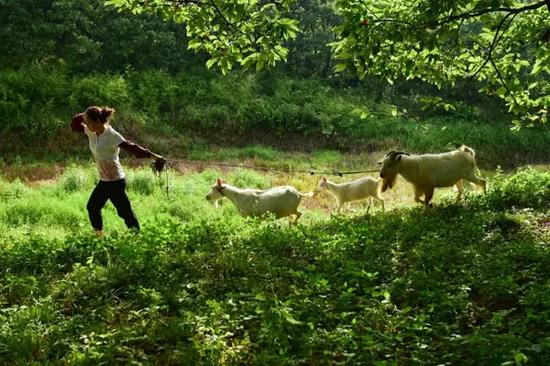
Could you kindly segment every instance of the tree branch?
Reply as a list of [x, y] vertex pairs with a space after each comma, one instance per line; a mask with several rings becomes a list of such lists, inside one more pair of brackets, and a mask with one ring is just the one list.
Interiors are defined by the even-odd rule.
[[209, 2], [221, 18], [224, 22], [236, 31], [238, 30], [240, 31], [236, 26], [227, 19], [223, 13], [216, 4], [214, 0], [209, 0]]
[[518, 107], [519, 105], [519, 104], [516, 99], [514, 94], [508, 87], [500, 72], [493, 59], [490, 55], [488, 59], [489, 59], [494, 69], [498, 76], [500, 81], [503, 86], [508, 92], [512, 98], [514, 102]]
[[365, 4], [365, 0], [362, 1], [364, 5], [366, 10], [377, 20], [375, 21], [379, 23], [388, 22], [392, 22], [405, 24], [410, 26], [414, 26], [415, 25], [409, 22], [397, 19], [383, 19], [381, 18]]
[[[499, 23], [496, 30], [491, 44], [487, 52], [487, 57], [482, 64], [474, 74], [467, 78], [467, 81], [470, 81], [476, 77], [482, 69], [486, 66], [489, 61], [492, 61], [492, 53], [504, 33], [508, 28], [513, 20], [519, 13], [508, 13]], [[502, 32], [499, 38], [499, 33], [503, 25], [507, 18], [512, 15], [512, 17], [508, 24]]]
[[537, 9], [546, 5], [550, 7], [550, 0], [543, 0], [543, 1], [533, 4], [518, 8], [489, 8], [477, 10], [460, 14], [444, 19], [440, 22], [433, 25], [434, 27], [438, 26], [461, 19], [465, 19], [478, 17], [478, 16], [493, 12], [506, 12], [511, 14], [515, 14], [531, 10]]
[[375, 19], [375, 22], [381, 23], [386, 22], [391, 22], [404, 24], [412, 27], [416, 29], [427, 29], [439, 27], [457, 20], [464, 20], [478, 17], [482, 15], [494, 12], [505, 12], [511, 14], [515, 14], [537, 9], [544, 6], [548, 6], [550, 12], [550, 0], [544, 0], [537, 3], [518, 8], [507, 8], [505, 7], [480, 9], [466, 12], [445, 18], [437, 22], [428, 22], [416, 24], [400, 19], [386, 18], [381, 18], [375, 13], [367, 7], [365, 6], [368, 12], [372, 14]]

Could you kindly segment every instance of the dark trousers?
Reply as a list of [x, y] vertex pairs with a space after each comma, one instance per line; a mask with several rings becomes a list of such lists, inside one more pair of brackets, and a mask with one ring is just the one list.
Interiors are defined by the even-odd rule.
[[126, 184], [125, 178], [120, 180], [111, 182], [99, 181], [92, 193], [87, 204], [87, 209], [91, 223], [94, 229], [99, 230], [103, 230], [103, 222], [101, 214], [101, 210], [106, 205], [107, 200], [111, 200], [116, 209], [119, 216], [124, 219], [126, 226], [130, 228], [140, 229], [138, 221], [133, 211], [128, 197], [125, 190]]

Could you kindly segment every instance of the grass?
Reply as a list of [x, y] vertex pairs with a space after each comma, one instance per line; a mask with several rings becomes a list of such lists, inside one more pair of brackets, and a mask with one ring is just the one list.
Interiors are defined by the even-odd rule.
[[[164, 193], [164, 183], [142, 168], [128, 170], [128, 192], [144, 230], [137, 235], [127, 232], [110, 204], [103, 210], [108, 237], [96, 240], [91, 234], [84, 208], [96, 178], [93, 169], [74, 165], [57, 179], [28, 185], [18, 180], [0, 179], [0, 360], [1, 364], [275, 364], [279, 365], [322, 364], [548, 364], [550, 360], [550, 306], [548, 270], [550, 263], [550, 174], [544, 169], [522, 169], [513, 173], [491, 172], [489, 194], [469, 193], [464, 204], [454, 205], [452, 190], [436, 190], [435, 209], [425, 212], [412, 202], [412, 189], [403, 181], [387, 197], [386, 215], [376, 208], [368, 215], [359, 204], [353, 212], [331, 216], [332, 198], [327, 194], [305, 202], [301, 225], [291, 227], [283, 221], [242, 219], [228, 201], [217, 210], [203, 198], [218, 175], [237, 185], [263, 187], [291, 183], [304, 192], [313, 189], [319, 177], [309, 175], [265, 174], [243, 169], [195, 170], [169, 176], [169, 196]], [[285, 163], [283, 153], [255, 146], [246, 152], [233, 151], [236, 160], [252, 155]], [[324, 150], [310, 159], [324, 169], [338, 165], [344, 155]]]
[[[238, 168], [213, 169], [215, 166], [191, 166], [183, 164], [182, 166], [175, 166], [158, 178], [146, 167], [127, 169], [128, 191], [138, 217], [147, 222], [162, 217], [164, 212], [169, 217], [175, 217], [185, 222], [196, 217], [209, 217], [219, 214], [205, 199], [206, 194], [218, 176], [234, 185], [241, 187], [254, 187], [263, 189], [273, 186], [291, 184], [303, 192], [315, 191], [321, 175], [304, 173], [267, 173]], [[40, 235], [45, 232], [60, 233], [64, 232], [68, 234], [88, 227], [88, 219], [85, 210], [86, 203], [96, 181], [96, 173], [93, 167], [86, 168], [70, 164], [60, 176], [41, 181], [31, 181], [26, 184], [17, 178], [12, 181], [4, 179], [0, 186], [0, 217], [5, 225], [3, 229], [5, 234], [23, 235], [35, 234]], [[301, 220], [307, 223], [310, 219], [314, 221], [322, 217], [326, 219], [334, 207], [335, 201], [328, 192], [322, 192], [314, 199], [304, 199], [302, 206], [306, 212]], [[414, 206], [412, 190], [404, 181], [385, 194], [388, 209]], [[311, 158], [312, 166], [316, 166], [323, 171], [329, 172], [338, 170], [339, 164], [344, 157], [337, 153], [326, 151]], [[249, 163], [280, 168], [305, 169], [306, 165], [297, 164], [299, 156], [285, 161], [283, 155], [275, 155], [273, 161], [254, 160]], [[109, 203], [104, 212], [106, 222], [115, 230], [123, 230], [123, 224]], [[455, 195], [451, 188], [436, 191], [435, 200], [444, 200]], [[228, 216], [236, 215], [236, 211], [229, 202], [223, 202], [221, 213]], [[356, 178], [362, 175], [339, 176], [327, 176], [336, 183]], [[352, 212], [363, 215], [364, 203], [352, 204]], [[7, 174], [12, 177], [27, 170], [15, 168]], [[348, 161], [350, 169], [361, 168], [361, 165], [355, 165]], [[377, 173], [370, 173], [374, 178]]]

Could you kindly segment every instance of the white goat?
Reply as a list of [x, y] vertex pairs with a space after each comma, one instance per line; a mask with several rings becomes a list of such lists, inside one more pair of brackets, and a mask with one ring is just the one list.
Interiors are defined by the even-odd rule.
[[238, 212], [243, 216], [260, 216], [266, 213], [273, 213], [278, 218], [295, 215], [294, 223], [303, 215], [297, 208], [303, 197], [312, 197], [314, 193], [301, 193], [295, 188], [291, 186], [283, 186], [271, 188], [266, 190], [250, 189], [242, 189], [226, 184], [219, 177], [205, 198], [209, 201], [216, 201], [226, 196], [236, 207]]
[[328, 190], [336, 199], [337, 203], [337, 209], [339, 212], [344, 204], [369, 198], [368, 210], [370, 210], [374, 198], [381, 203], [383, 212], [385, 212], [385, 201], [380, 195], [379, 183], [382, 179], [375, 179], [371, 177], [364, 177], [348, 182], [337, 184], [326, 179], [326, 177], [322, 177], [318, 185], [317, 193], [324, 190]]
[[[463, 145], [455, 151], [438, 154], [411, 155], [403, 152], [391, 151], [378, 163], [382, 164], [380, 175], [383, 181], [382, 192], [393, 187], [397, 173], [414, 186], [415, 196], [415, 201], [424, 204], [428, 208], [436, 187], [449, 187], [455, 185], [458, 191], [457, 202], [461, 200], [464, 189], [462, 179], [482, 187], [485, 193], [487, 186], [486, 180], [476, 176], [475, 150]], [[419, 199], [424, 194], [424, 200]]]

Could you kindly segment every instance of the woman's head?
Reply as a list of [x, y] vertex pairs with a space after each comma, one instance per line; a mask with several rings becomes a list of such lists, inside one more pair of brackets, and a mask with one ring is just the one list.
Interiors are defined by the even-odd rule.
[[115, 111], [113, 108], [105, 107], [89, 106], [84, 113], [84, 122], [87, 126], [92, 132], [102, 132], [105, 124], [109, 122], [110, 118]]

